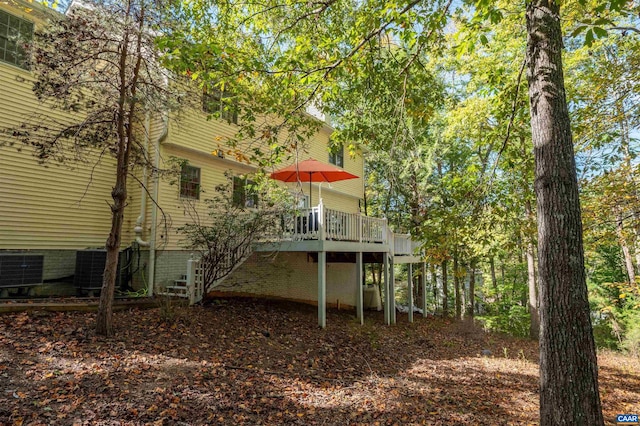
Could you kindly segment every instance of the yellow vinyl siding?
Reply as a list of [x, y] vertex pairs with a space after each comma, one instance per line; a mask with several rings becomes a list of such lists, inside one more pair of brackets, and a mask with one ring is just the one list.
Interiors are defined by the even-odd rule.
[[[235, 174], [247, 173], [253, 170], [252, 166], [235, 161], [233, 156], [228, 154], [222, 160], [211, 153], [220, 148], [227, 150], [226, 140], [234, 136], [238, 127], [220, 119], [206, 120], [206, 115], [198, 110], [182, 114], [179, 121], [170, 121], [168, 136], [161, 149], [161, 155], [164, 165], [160, 166], [166, 168], [171, 157], [188, 160], [189, 165], [200, 168], [201, 184], [200, 200], [181, 199], [179, 195], [179, 177], [161, 179], [158, 202], [167, 218], [169, 227], [165, 227], [162, 221], [162, 213], [158, 212], [158, 247], [165, 249], [178, 249], [182, 247], [180, 241], [183, 237], [176, 231], [180, 226], [193, 221], [188, 211], [197, 211], [201, 219], [206, 218], [207, 212], [205, 200], [213, 196], [216, 186], [225, 182], [225, 172], [230, 170]], [[345, 154], [344, 169], [360, 177], [349, 181], [331, 183], [331, 189], [327, 183], [322, 184], [322, 198], [326, 207], [352, 213], [359, 212], [359, 201], [363, 196], [363, 160], [361, 156], [352, 158]], [[299, 154], [300, 161], [311, 157], [328, 164], [328, 144], [331, 128], [323, 126], [318, 133], [305, 143]], [[318, 184], [313, 183], [312, 188], [312, 204], [317, 205], [319, 198]], [[281, 183], [293, 191], [300, 190], [295, 183]], [[304, 194], [308, 195], [309, 189], [308, 183], [302, 183], [301, 187]], [[287, 166], [291, 161], [274, 166], [274, 169]], [[146, 229], [150, 231], [150, 218], [148, 214]], [[287, 136], [281, 135], [280, 139], [283, 143]], [[248, 142], [242, 147], [247, 150]], [[152, 206], [148, 204], [149, 213]], [[170, 179], [175, 182], [171, 186]]]
[[[111, 199], [111, 189], [115, 179], [113, 159], [106, 154], [98, 165], [94, 166], [99, 157], [97, 153], [86, 153], [84, 162], [69, 162], [64, 165], [55, 164], [41, 165], [33, 155], [32, 147], [22, 146], [20, 142], [5, 135], [0, 138], [0, 249], [79, 249], [104, 246], [111, 224], [111, 212], [107, 204]], [[52, 110], [37, 101], [31, 91], [32, 77], [31, 73], [9, 64], [0, 63], [0, 129], [15, 127], [38, 114], [47, 114], [61, 121], [68, 120], [70, 116]], [[127, 245], [130, 239], [128, 222], [131, 208], [127, 208], [125, 215], [125, 226], [123, 230], [123, 245]], [[34, 20], [18, 10], [9, 8], [6, 4], [0, 4], [0, 8], [16, 16], [26, 19]]]
[[[170, 226], [168, 230], [163, 226], [158, 226], [158, 243], [163, 245], [165, 249], [177, 249], [182, 247], [180, 243], [182, 236], [176, 232], [178, 228], [186, 223], [194, 222], [189, 212], [196, 211], [204, 223], [208, 213], [205, 200], [214, 197], [216, 186], [226, 182], [225, 172], [232, 169], [235, 174], [247, 173], [250, 169], [240, 164], [223, 160], [209, 154], [196, 154], [191, 150], [175, 146], [165, 145], [162, 149], [162, 158], [166, 160], [171, 157], [189, 160], [189, 165], [200, 168], [200, 186], [201, 190], [199, 200], [185, 199], [179, 197], [179, 177], [173, 177], [174, 184], [170, 184], [168, 179], [161, 180], [159, 196], [159, 203], [164, 213], [168, 218]], [[158, 212], [158, 221], [162, 221], [162, 213]]]
[[[192, 112], [183, 114], [180, 121], [171, 124], [168, 142], [197, 151], [202, 154], [209, 155], [219, 148], [229, 150], [226, 141], [235, 135], [238, 127], [223, 120], [217, 119], [206, 120], [206, 115], [197, 110]], [[351, 158], [345, 151], [344, 164], [344, 169], [358, 176], [360, 178], [342, 182], [336, 182], [331, 184], [335, 190], [351, 196], [357, 199], [363, 198], [363, 160], [361, 154]], [[324, 163], [328, 163], [329, 150], [327, 146], [332, 129], [327, 126], [322, 126], [320, 130], [309, 140], [304, 143], [298, 154], [299, 161], [308, 158], [314, 158]], [[293, 159], [273, 166], [274, 169], [284, 167], [293, 162]], [[245, 142], [237, 149], [247, 151], [252, 142]], [[317, 201], [318, 184], [313, 184], [313, 198]], [[234, 156], [227, 153], [224, 158], [233, 161]], [[279, 138], [282, 144], [286, 139], [286, 135], [282, 134]], [[308, 194], [308, 185], [303, 185], [304, 194]], [[341, 205], [331, 205], [332, 208], [341, 209]], [[288, 184], [289, 187], [294, 188], [294, 184]], [[323, 189], [327, 187], [324, 183]]]
[[[30, 147], [19, 147], [19, 141], [0, 135], [0, 249], [76, 249], [104, 246], [111, 224], [111, 213], [108, 205], [111, 201], [111, 190], [115, 180], [114, 160], [106, 154], [96, 167], [97, 153], [85, 155], [85, 161], [45, 167], [37, 162]], [[225, 159], [219, 159], [210, 153], [220, 148], [228, 150], [226, 141], [234, 136], [239, 127], [219, 119], [206, 120], [206, 114], [197, 109], [181, 114], [179, 121], [170, 120], [168, 137], [161, 149], [161, 169], [167, 167], [171, 156], [188, 160], [190, 164], [201, 169], [201, 200], [188, 202], [179, 198], [179, 184], [170, 185], [169, 180], [179, 181], [178, 177], [160, 179], [158, 203], [168, 218], [169, 230], [163, 222], [162, 212], [158, 212], [157, 231], [158, 248], [180, 248], [176, 229], [191, 220], [185, 206], [196, 206], [200, 215], [206, 215], [204, 200], [213, 195], [216, 185], [225, 182], [224, 172], [231, 169], [236, 174], [251, 172], [252, 167], [234, 160], [234, 156], [227, 153]], [[69, 120], [70, 116], [57, 111], [53, 111], [36, 100], [31, 91], [32, 77], [31, 72], [0, 62], [0, 129], [15, 127], [37, 114], [47, 114], [60, 121]], [[358, 212], [358, 201], [363, 195], [363, 184], [361, 179], [332, 183], [333, 191], [324, 183], [322, 194], [327, 207], [350, 212]], [[127, 246], [135, 237], [133, 230], [146, 192], [135, 178], [129, 177], [127, 206], [123, 226], [122, 245]], [[331, 129], [325, 125], [313, 138], [303, 144], [299, 153], [300, 160], [311, 157], [328, 163], [327, 145]], [[153, 160], [156, 142], [162, 133], [163, 125], [161, 117], [152, 117], [149, 144], [149, 158]], [[152, 229], [151, 213], [155, 203], [147, 197], [142, 238], [149, 241]], [[363, 172], [362, 157], [351, 158], [345, 155], [345, 170], [362, 177]], [[38, 22], [22, 10], [0, 3], [1, 8], [16, 16]], [[153, 176], [148, 172], [148, 193], [154, 193]], [[246, 141], [238, 149], [246, 151], [258, 142]], [[313, 204], [317, 204], [319, 197], [317, 184], [313, 184]], [[134, 169], [135, 177], [142, 178], [142, 169]], [[2, 146], [2, 142], [15, 142], [14, 146]], [[283, 144], [286, 140], [286, 135], [282, 134], [278, 137]], [[273, 167], [278, 168], [288, 165], [289, 161]], [[303, 184], [304, 193], [308, 193], [308, 185]], [[294, 190], [295, 184], [283, 184]]]

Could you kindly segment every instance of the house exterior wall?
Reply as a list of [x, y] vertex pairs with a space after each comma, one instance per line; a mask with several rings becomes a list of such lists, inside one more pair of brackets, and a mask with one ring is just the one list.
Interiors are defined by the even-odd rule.
[[[317, 270], [318, 264], [313, 262], [312, 258], [305, 253], [299, 252], [280, 252], [275, 254], [255, 253], [230, 276], [218, 286], [213, 288], [212, 295], [261, 295], [289, 299], [307, 303], [317, 303], [318, 297], [318, 277]], [[331, 306], [356, 306], [356, 265], [352, 263], [327, 263], [326, 273], [327, 281], [327, 303]]]
[[[201, 192], [199, 200], [185, 199], [180, 197], [179, 179], [175, 177], [161, 180], [158, 202], [166, 219], [167, 226], [158, 228], [159, 236], [158, 240], [164, 250], [178, 250], [184, 246], [178, 228], [186, 223], [193, 222], [196, 213], [201, 218], [206, 217], [207, 213], [205, 200], [213, 196], [216, 186], [227, 182], [225, 172], [238, 175], [249, 173], [256, 169], [252, 165], [237, 161], [225, 143], [227, 139], [233, 137], [238, 127], [221, 119], [207, 120], [205, 113], [196, 110], [181, 114], [180, 121], [170, 121], [168, 135], [161, 148], [161, 157], [165, 168], [170, 166], [172, 159], [187, 160], [190, 165], [200, 168]], [[323, 185], [321, 191], [324, 204], [326, 207], [357, 214], [364, 193], [363, 178]], [[328, 164], [329, 153], [328, 145], [331, 128], [324, 125], [306, 144], [308, 148], [299, 154], [299, 161], [312, 157]], [[347, 154], [344, 159], [344, 169], [362, 178], [364, 171], [364, 165], [362, 156], [351, 157]], [[314, 183], [312, 187], [312, 204], [317, 206], [319, 199], [319, 185]], [[300, 189], [306, 196], [309, 192], [309, 184], [303, 182]], [[280, 183], [293, 191], [298, 191], [295, 183]], [[226, 153], [224, 158], [219, 158], [216, 154], [217, 149], [223, 149]], [[284, 162], [273, 169], [284, 167], [291, 163]], [[150, 209], [154, 206], [148, 205]]]
[[[30, 146], [22, 146], [20, 141], [0, 132], [0, 252], [28, 252], [44, 255], [44, 280], [50, 280], [73, 275], [75, 267], [75, 251], [87, 248], [104, 247], [111, 225], [111, 212], [108, 204], [111, 200], [111, 191], [115, 178], [115, 164], [113, 159], [107, 155], [101, 157], [97, 151], [83, 151], [81, 159], [58, 163], [39, 164]], [[32, 93], [33, 73], [0, 60], [0, 130], [17, 127], [22, 123], [40, 115], [48, 115], [62, 122], [72, 120], [71, 115], [50, 109], [48, 105], [39, 102]], [[140, 185], [130, 179], [128, 204], [123, 228], [122, 247], [128, 246], [134, 237], [132, 231], [139, 208]], [[17, 4], [0, 2], [0, 9], [12, 15], [33, 22], [36, 27], [42, 22], [32, 14], [39, 13], [40, 7], [36, 4], [21, 9]]]
[[[82, 159], [59, 164], [39, 164], [30, 147], [19, 147], [20, 142], [0, 132], [0, 252], [30, 252], [44, 255], [44, 280], [54, 280], [72, 275], [75, 269], [75, 254], [77, 250], [103, 247], [111, 227], [111, 192], [115, 179], [115, 162], [110, 156], [90, 151], [83, 153]], [[195, 211], [206, 215], [205, 199], [212, 195], [217, 185], [225, 182], [225, 171], [242, 174], [254, 171], [253, 167], [238, 161], [225, 145], [227, 139], [234, 136], [238, 127], [223, 120], [207, 119], [202, 110], [182, 113], [180, 120], [168, 120], [168, 133], [159, 150], [160, 169], [168, 167], [172, 157], [188, 160], [190, 164], [201, 168], [201, 195], [198, 201], [180, 199], [177, 176], [161, 178], [158, 182], [158, 218], [154, 228], [151, 215], [156, 204], [148, 197], [155, 192], [154, 177], [148, 172], [147, 189], [143, 188], [136, 179], [129, 178], [127, 203], [122, 232], [122, 249], [128, 246], [137, 238], [133, 230], [141, 210], [142, 199], [146, 198], [141, 238], [147, 242], [156, 231], [157, 258], [155, 280], [156, 284], [169, 284], [184, 273], [190, 253], [184, 249], [177, 228], [194, 220], [189, 212]], [[48, 105], [38, 102], [32, 92], [33, 76], [30, 72], [0, 61], [0, 130], [18, 126], [37, 114], [49, 115], [61, 121], [74, 119], [71, 115], [50, 109]], [[322, 199], [326, 207], [354, 213], [359, 211], [359, 200], [363, 198], [363, 178], [322, 185]], [[298, 159], [314, 158], [325, 163], [329, 162], [328, 142], [332, 129], [324, 124], [299, 152]], [[293, 270], [292, 281], [297, 282], [303, 277], [317, 280], [316, 264], [309, 265], [301, 254], [281, 253], [287, 268]], [[273, 276], [272, 294], [284, 297], [290, 289], [293, 293], [292, 298], [316, 300], [315, 284], [303, 291], [286, 283], [285, 276]], [[45, 14], [39, 6], [19, 8], [15, 3], [0, 2], [0, 9], [18, 17], [40, 24], [36, 16]], [[155, 143], [164, 132], [165, 126], [161, 117], [150, 117], [149, 138], [149, 158], [155, 158]], [[351, 157], [345, 152], [344, 169], [358, 176], [363, 176], [363, 160], [361, 156]], [[351, 271], [347, 265], [329, 266], [329, 277], [337, 282], [346, 281]], [[148, 249], [142, 248], [141, 269], [135, 279], [140, 285], [148, 281]], [[329, 300], [348, 299], [344, 289], [337, 284], [335, 290], [329, 290]], [[312, 184], [312, 204], [317, 205], [319, 198], [319, 184]], [[211, 152], [220, 149], [227, 151], [224, 158], [219, 158]], [[301, 191], [308, 195], [309, 183], [302, 183]], [[133, 173], [142, 180], [143, 169], [137, 168]], [[294, 160], [274, 165], [274, 169], [284, 167]], [[295, 191], [296, 184], [281, 184]]]

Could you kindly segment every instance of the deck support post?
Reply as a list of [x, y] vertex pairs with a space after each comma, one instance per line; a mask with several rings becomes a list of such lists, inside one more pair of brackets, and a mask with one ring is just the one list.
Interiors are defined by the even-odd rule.
[[425, 317], [427, 316], [427, 288], [426, 281], [427, 283], [426, 270], [426, 262], [423, 261], [421, 264], [421, 275], [422, 297], [422, 316]]
[[363, 313], [364, 309], [363, 304], [364, 304], [363, 283], [362, 284], [363, 268], [363, 252], [356, 252], [356, 284], [357, 288], [356, 301], [356, 315], [359, 320], [361, 325], [365, 324], [364, 323], [364, 317]]
[[326, 252], [321, 250], [318, 254], [318, 324], [320, 328], [326, 328]]
[[391, 320], [390, 313], [391, 312], [390, 305], [391, 304], [389, 294], [390, 294], [389, 283], [389, 257], [388, 253], [383, 253], [383, 269], [384, 297], [384, 323], [387, 325], [391, 324]]
[[410, 262], [408, 265], [408, 305], [409, 303], [408, 321], [412, 324], [414, 320], [413, 315], [414, 304], [413, 295], [413, 266]]
[[395, 292], [395, 277], [394, 264], [394, 260], [393, 256], [390, 256], [389, 269], [389, 286], [390, 308], [390, 324], [396, 324], [396, 313]]

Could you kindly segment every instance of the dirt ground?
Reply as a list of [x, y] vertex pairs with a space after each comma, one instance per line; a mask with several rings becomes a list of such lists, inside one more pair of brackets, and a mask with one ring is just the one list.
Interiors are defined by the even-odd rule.
[[[316, 327], [316, 307], [283, 302], [236, 299], [219, 301], [203, 307], [177, 307], [115, 312], [117, 335], [109, 339], [94, 336], [94, 313], [69, 313], [32, 312], [0, 315], [0, 424], [33, 425], [227, 425], [406, 425], [411, 424], [448, 425], [524, 425], [537, 423], [538, 403], [537, 345], [529, 341], [488, 334], [465, 323], [417, 316], [415, 324], [408, 324], [406, 314], [398, 314], [398, 325], [384, 326], [381, 312], [367, 312], [364, 327], [353, 318], [353, 312], [329, 310], [326, 330]], [[615, 424], [615, 414], [640, 412], [640, 360], [611, 353], [599, 354], [601, 392], [607, 424]]]

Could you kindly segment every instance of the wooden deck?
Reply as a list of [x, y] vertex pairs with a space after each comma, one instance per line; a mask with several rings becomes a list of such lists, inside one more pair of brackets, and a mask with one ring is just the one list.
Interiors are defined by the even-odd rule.
[[270, 251], [274, 250], [319, 252], [324, 251], [366, 252], [387, 252], [394, 256], [415, 256], [419, 247], [418, 243], [412, 240], [411, 235], [391, 232], [386, 218], [369, 217], [359, 213], [350, 213], [328, 208], [321, 204], [310, 208], [304, 208], [282, 216], [280, 226], [280, 232], [271, 239], [267, 239], [262, 247], [258, 247], [256, 251]]

